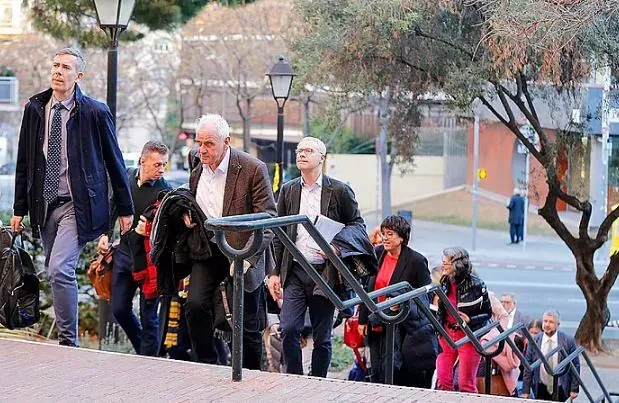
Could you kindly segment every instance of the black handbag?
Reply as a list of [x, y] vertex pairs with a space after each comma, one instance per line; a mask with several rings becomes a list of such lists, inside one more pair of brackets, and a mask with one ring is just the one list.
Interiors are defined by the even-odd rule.
[[0, 323], [9, 329], [22, 328], [34, 325], [40, 319], [39, 296], [39, 282], [31, 256], [23, 248], [23, 241], [21, 249], [15, 245], [16, 234], [9, 246], [5, 246], [0, 253]]

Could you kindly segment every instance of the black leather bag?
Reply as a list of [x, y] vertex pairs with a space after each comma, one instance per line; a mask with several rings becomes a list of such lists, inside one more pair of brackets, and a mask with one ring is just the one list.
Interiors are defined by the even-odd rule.
[[233, 288], [231, 279], [227, 276], [219, 285], [215, 292], [214, 301], [214, 328], [226, 332], [232, 332], [232, 318], [233, 296]]
[[[39, 295], [39, 282], [32, 259], [24, 249], [16, 246], [14, 240], [20, 235], [13, 237], [10, 245], [4, 247], [0, 253], [0, 324], [9, 329], [22, 328], [31, 326], [38, 322], [40, 318]], [[5, 228], [3, 231], [9, 232]]]

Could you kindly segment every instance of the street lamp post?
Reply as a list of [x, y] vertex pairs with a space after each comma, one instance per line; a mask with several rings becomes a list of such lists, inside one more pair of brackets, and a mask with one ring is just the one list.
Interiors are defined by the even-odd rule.
[[113, 118], [114, 126], [116, 122], [117, 79], [118, 61], [118, 39], [120, 35], [127, 27], [135, 7], [136, 0], [93, 0], [94, 6], [96, 11], [98, 23], [101, 29], [106, 32], [110, 40], [108, 48], [107, 87], [107, 103]]
[[[107, 103], [111, 113], [115, 129], [116, 127], [117, 81], [118, 49], [118, 39], [120, 35], [127, 27], [135, 7], [136, 0], [93, 0], [99, 26], [107, 35], [110, 40], [108, 48], [107, 87]], [[117, 339], [117, 333], [113, 325], [114, 322], [110, 303], [100, 298], [99, 303], [99, 321], [100, 349], [101, 347], [101, 340], [110, 336], [115, 340]]]
[[280, 56], [278, 62], [276, 62], [268, 74], [272, 90], [273, 95], [278, 107], [277, 133], [276, 148], [276, 169], [273, 189], [276, 193], [282, 184], [283, 180], [284, 142], [283, 136], [284, 124], [284, 106], [289, 96], [293, 78], [296, 74], [292, 70], [290, 66], [285, 60], [283, 56]]

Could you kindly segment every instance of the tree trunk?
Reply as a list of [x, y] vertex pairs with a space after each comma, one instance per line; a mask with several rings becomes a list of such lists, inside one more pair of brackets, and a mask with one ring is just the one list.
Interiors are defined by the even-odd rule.
[[384, 91], [380, 98], [379, 107], [379, 115], [380, 131], [376, 151], [379, 157], [380, 165], [381, 197], [381, 205], [382, 219], [390, 215], [391, 215], [391, 189], [390, 185], [391, 173], [391, 165], [388, 159], [388, 138], [390, 91], [389, 87], [385, 87]]
[[249, 153], [251, 146], [251, 137], [250, 132], [252, 121], [252, 112], [251, 108], [252, 108], [251, 102], [252, 100], [248, 98], [246, 101], [246, 113], [243, 119], [243, 151]]
[[594, 353], [605, 350], [605, 345], [602, 339], [602, 332], [606, 324], [607, 300], [609, 291], [603, 289], [601, 282], [596, 276], [593, 262], [595, 250], [590, 249], [584, 251], [576, 249], [575, 254], [577, 265], [576, 282], [585, 297], [587, 308], [576, 332], [575, 337], [579, 345]]
[[304, 137], [306, 137], [311, 136], [310, 117], [310, 98], [309, 96], [304, 100], [303, 105], [303, 133]]

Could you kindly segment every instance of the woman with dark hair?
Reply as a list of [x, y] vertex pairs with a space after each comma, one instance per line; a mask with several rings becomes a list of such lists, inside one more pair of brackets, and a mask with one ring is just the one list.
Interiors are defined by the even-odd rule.
[[[468, 252], [462, 247], [446, 248], [443, 252], [443, 276], [441, 280], [441, 287], [451, 302], [456, 308], [460, 317], [471, 330], [475, 331], [486, 325], [492, 315], [492, 308], [486, 287], [483, 281], [472, 273], [472, 265], [470, 261]], [[458, 383], [460, 392], [468, 392], [477, 393], [476, 376], [481, 357], [470, 342], [466, 343], [455, 350], [440, 336], [439, 341], [442, 351], [438, 356], [436, 365], [438, 382], [437, 389], [446, 390], [454, 390], [453, 379], [453, 370], [455, 362], [459, 357], [458, 374]], [[465, 336], [456, 319], [447, 313], [443, 303], [439, 301], [439, 319], [452, 340], [456, 341]]]
[[[394, 383], [400, 385], [430, 388], [438, 347], [436, 335], [430, 321], [419, 309], [415, 303], [411, 301], [411, 308], [406, 320], [395, 326], [396, 352], [394, 362]], [[430, 275], [426, 258], [407, 246], [410, 236], [410, 226], [404, 218], [395, 215], [385, 218], [380, 227], [382, 242], [376, 249], [379, 260], [379, 272], [370, 279], [369, 291], [378, 290], [395, 283], [406, 281], [414, 288], [422, 287], [431, 283]], [[372, 366], [371, 371], [371, 382], [384, 383], [385, 372], [386, 336], [385, 326], [368, 320], [368, 311], [365, 305], [360, 305], [359, 330], [362, 335], [367, 336]], [[429, 299], [425, 296], [422, 300], [429, 307]], [[396, 313], [400, 307], [395, 306], [390, 309]], [[385, 301], [385, 297], [380, 297], [379, 302]]]

